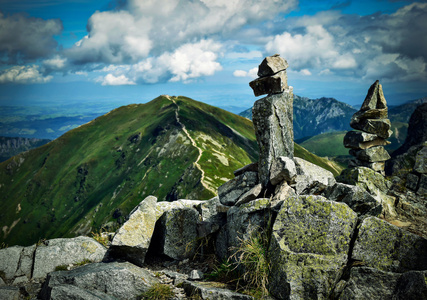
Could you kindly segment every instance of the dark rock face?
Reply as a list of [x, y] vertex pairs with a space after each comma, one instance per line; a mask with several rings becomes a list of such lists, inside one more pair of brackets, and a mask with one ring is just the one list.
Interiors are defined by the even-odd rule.
[[350, 122], [350, 126], [363, 132], [353, 131], [348, 132], [344, 138], [344, 146], [351, 149], [349, 154], [356, 158], [351, 163], [350, 167], [365, 166], [383, 174], [384, 172], [384, 162], [391, 158], [383, 146], [390, 143], [385, 140], [390, 137], [392, 133], [391, 129], [391, 124], [388, 118], [388, 108], [383, 94], [382, 87], [377, 80], [370, 88], [360, 110], [353, 115]]

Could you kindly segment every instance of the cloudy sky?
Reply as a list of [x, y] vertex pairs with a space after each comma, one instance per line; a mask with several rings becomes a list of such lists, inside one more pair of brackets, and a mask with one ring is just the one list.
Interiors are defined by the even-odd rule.
[[333, 97], [353, 105], [361, 104], [370, 85], [378, 78], [382, 84], [388, 104], [398, 104], [405, 101], [427, 96], [427, 1], [416, 2], [393, 0], [348, 0], [315, 1], [303, 0], [31, 0], [0, 0], [0, 105], [34, 105], [38, 103], [56, 104], [86, 101], [115, 101], [121, 104], [146, 102], [161, 94], [183, 95], [218, 106], [250, 107], [256, 99], [247, 83], [256, 77], [257, 67], [264, 57], [278, 53], [289, 62], [288, 79], [296, 94], [312, 98]]

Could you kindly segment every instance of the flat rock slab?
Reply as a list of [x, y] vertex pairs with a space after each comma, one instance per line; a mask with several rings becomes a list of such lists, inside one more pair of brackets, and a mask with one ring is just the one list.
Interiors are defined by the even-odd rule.
[[270, 285], [270, 291], [275, 298], [282, 299], [328, 299], [337, 280], [341, 276], [341, 271], [346, 264], [351, 239], [356, 225], [357, 215], [346, 204], [328, 200], [320, 196], [298, 196], [290, 197], [284, 201], [273, 226], [269, 252], [272, 267]]
[[381, 138], [374, 134], [371, 134], [359, 131], [348, 131], [344, 137], [344, 145], [346, 148], [359, 149], [365, 149], [370, 148], [376, 146], [384, 146], [389, 144], [391, 143], [385, 140], [386, 139]]
[[218, 196], [220, 201], [223, 205], [232, 206], [238, 201], [241, 196], [250, 190], [257, 185], [259, 181], [257, 172], [248, 171], [225, 183], [218, 188]]
[[258, 166], [260, 183], [265, 187], [268, 183], [270, 178], [269, 174], [272, 162], [279, 156], [283, 156], [293, 158], [294, 153], [293, 132], [293, 95], [292, 88], [290, 87], [281, 94], [275, 94], [256, 101], [253, 107], [253, 122], [256, 136], [259, 148], [260, 157]]
[[68, 271], [57, 271], [49, 274], [43, 286], [41, 293], [43, 299], [51, 299], [52, 293], [58, 293], [57, 288], [65, 285], [74, 286], [66, 288], [65, 292], [69, 292], [77, 288], [91, 294], [99, 295], [99, 293], [105, 294], [112, 298], [123, 299], [134, 299], [139, 295], [144, 292], [155, 283], [159, 283], [159, 280], [149, 271], [127, 262], [113, 262], [111, 263], [100, 263], [90, 264]]
[[374, 146], [376, 147], [372, 147], [364, 149], [359, 150], [355, 149], [351, 149], [349, 152], [350, 154], [360, 160], [370, 162], [380, 162], [388, 160], [391, 158], [389, 154], [385, 148], [381, 146]]
[[413, 271], [402, 274], [387, 272], [367, 267], [353, 267], [350, 272], [350, 277], [338, 299], [342, 300], [359, 299], [381, 300], [386, 299], [427, 299], [427, 284], [425, 280], [427, 275], [427, 271]]
[[107, 251], [105, 247], [93, 239], [88, 237], [81, 236], [79, 237], [69, 239], [63, 238], [49, 240], [38, 246], [35, 253], [33, 278], [43, 278], [50, 272], [54, 271], [56, 267], [61, 265], [76, 264], [86, 260], [93, 262], [101, 262]]
[[215, 282], [198, 282], [184, 281], [182, 285], [185, 291], [188, 296], [196, 296], [201, 297], [199, 299], [210, 300], [214, 299], [223, 300], [230, 300], [228, 299], [237, 300], [249, 300], [254, 299], [253, 297], [228, 290], [226, 285], [221, 283]]
[[285, 71], [282, 71], [278, 73], [271, 76], [266, 77], [262, 77], [254, 80], [249, 83], [250, 86], [253, 90], [255, 96], [260, 96], [266, 94], [274, 94], [281, 93], [288, 87], [287, 82], [287, 75]]
[[4, 279], [9, 280], [13, 279], [18, 268], [18, 266], [20, 259], [22, 251], [24, 247], [18, 246], [12, 246], [14, 247], [3, 248], [5, 249], [0, 249], [0, 270], [4, 275]]
[[411, 270], [427, 270], [427, 240], [421, 237], [406, 231], [383, 220], [373, 217], [365, 218], [359, 228], [359, 233], [356, 239], [352, 255], [352, 259], [364, 262], [366, 266], [375, 268], [380, 270], [392, 272], [405, 272]]
[[353, 121], [350, 122], [350, 126], [355, 129], [363, 131], [367, 133], [375, 134], [382, 138], [386, 139], [390, 137], [392, 133], [391, 129], [390, 131], [391, 125], [389, 119], [365, 119], [357, 123]]

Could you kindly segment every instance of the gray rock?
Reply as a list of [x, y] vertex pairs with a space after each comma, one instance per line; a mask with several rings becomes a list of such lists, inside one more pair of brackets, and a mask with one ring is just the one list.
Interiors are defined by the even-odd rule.
[[407, 188], [413, 191], [416, 191], [418, 186], [418, 183], [420, 178], [416, 174], [410, 173], [407, 175], [406, 186]]
[[385, 161], [391, 158], [387, 151], [381, 146], [376, 146], [370, 148], [358, 150], [354, 149], [349, 150], [350, 154], [350, 155], [354, 156], [358, 159], [363, 161], [374, 162], [380, 162]]
[[3, 286], [1, 287], [0, 288], [0, 299], [5, 300], [19, 300], [20, 298], [20, 291], [18, 287], [7, 286]]
[[226, 284], [222, 284], [217, 282], [200, 282], [184, 281], [182, 285], [185, 291], [188, 296], [200, 297], [196, 299], [211, 300], [213, 299], [218, 300], [249, 300], [253, 299], [252, 297], [228, 290]]
[[0, 278], [0, 286], [6, 285], [6, 284], [2, 278], [1, 276]]
[[266, 198], [261, 198], [242, 205], [238, 207], [235, 206], [231, 207], [227, 214], [227, 234], [228, 248], [233, 253], [235, 252], [235, 248], [239, 246], [241, 242], [246, 240], [253, 236], [257, 232], [262, 231], [267, 225], [272, 215], [271, 205], [270, 200]]
[[359, 131], [348, 131], [344, 137], [344, 145], [346, 148], [359, 149], [365, 149], [376, 146], [384, 146], [390, 144], [390, 142], [389, 142], [384, 139], [379, 137], [375, 134], [371, 134]]
[[194, 208], [175, 208], [165, 212], [159, 220], [159, 227], [158, 232], [154, 233], [157, 235], [161, 253], [173, 259], [181, 260], [190, 257], [194, 254], [197, 247], [197, 239], [198, 237], [197, 226], [199, 218], [199, 214]]
[[332, 185], [335, 183], [335, 179], [333, 175], [330, 171], [324, 169], [301, 158], [295, 157], [294, 160], [296, 166], [297, 174], [295, 181], [296, 181], [295, 185], [295, 190], [297, 194], [301, 194], [303, 191], [317, 182], [322, 184], [325, 186]]
[[385, 109], [387, 108], [387, 104], [383, 93], [382, 86], [379, 82], [378, 80], [372, 84], [368, 91], [367, 95], [362, 105], [360, 110], [365, 111], [375, 109]]
[[224, 261], [228, 259], [229, 257], [228, 240], [228, 236], [227, 225], [221, 227], [219, 231], [215, 240], [215, 253], [217, 257], [218, 257], [220, 261]]
[[291, 86], [284, 93], [271, 95], [256, 101], [253, 107], [253, 122], [259, 148], [260, 157], [258, 166], [260, 183], [265, 187], [270, 179], [269, 173], [272, 163], [277, 157], [282, 156], [293, 158], [294, 151], [293, 134], [293, 94]]
[[49, 298], [44, 298], [51, 300], [62, 300], [66, 299], [79, 300], [117, 300], [118, 298], [108, 295], [100, 291], [92, 290], [86, 290], [73, 285], [63, 284], [64, 285], [59, 285], [52, 287]]
[[239, 198], [235, 205], [238, 206], [256, 199], [259, 197], [262, 191], [262, 185], [260, 184], [258, 184], [255, 186], [240, 197]]
[[32, 274], [31, 274], [33, 266], [33, 262], [35, 251], [37, 246], [35, 245], [31, 245], [33, 246], [24, 247], [21, 254], [19, 263], [15, 275], [16, 277], [21, 276], [25, 276], [29, 279], [30, 279]]
[[24, 276], [15, 277], [14, 281], [13, 281], [12, 285], [17, 285], [29, 282], [29, 278], [27, 276], [23, 275]]
[[421, 237], [406, 231], [383, 220], [373, 217], [365, 218], [359, 228], [359, 233], [356, 239], [352, 254], [352, 259], [364, 262], [366, 266], [389, 272], [405, 272], [411, 270], [427, 270], [427, 240]]
[[362, 120], [369, 119], [384, 119], [388, 118], [388, 111], [387, 107], [382, 109], [374, 109], [364, 110], [366, 111], [361, 110], [357, 112], [353, 115], [351, 120], [355, 123], [361, 122]]
[[223, 184], [223, 185], [218, 188], [218, 195], [219, 199], [222, 204], [230, 206], [235, 204], [240, 197], [241, 196], [248, 191], [258, 184], [258, 173], [254, 172], [250, 172], [248, 171]]
[[280, 156], [273, 161], [273, 162], [271, 166], [270, 173], [270, 181], [272, 185], [276, 185], [283, 181], [285, 181], [289, 183], [293, 182], [297, 174], [297, 172], [294, 160], [288, 157]]
[[151, 286], [160, 281], [152, 273], [145, 269], [136, 266], [127, 262], [113, 262], [111, 263], [99, 263], [89, 264], [79, 268], [68, 271], [57, 271], [49, 274], [43, 286], [41, 293], [43, 299], [50, 299], [52, 292], [55, 292], [55, 287], [66, 285], [74, 286], [96, 296], [103, 292], [113, 299], [112, 297], [119, 299], [134, 299], [139, 295], [147, 290]]
[[199, 213], [203, 222], [215, 223], [221, 226], [226, 223], [226, 214], [229, 208], [229, 206], [222, 205], [218, 196], [211, 199], [198, 204], [195, 208]]
[[14, 278], [15, 276], [16, 271], [17, 271], [23, 247], [19, 246], [14, 246], [6, 248], [0, 249], [0, 272], [4, 273], [5, 280], [9, 280]]
[[415, 271], [409, 272], [403, 274], [387, 272], [367, 267], [353, 267], [350, 272], [350, 278], [339, 298], [340, 300], [361, 299], [383, 300], [386, 299], [402, 300], [411, 299], [427, 299], [427, 285], [424, 278], [427, 274], [427, 272], [419, 272]]
[[157, 198], [153, 196], [148, 196], [131, 212], [128, 219], [119, 229], [114, 236], [110, 249], [110, 255], [127, 260], [137, 265], [142, 266], [144, 262], [146, 253], [147, 253], [154, 230], [155, 225], [158, 218], [156, 214], [156, 208]]
[[295, 196], [285, 200], [278, 214], [273, 226], [269, 252], [272, 269], [269, 287], [271, 294], [278, 299], [327, 299], [332, 293], [333, 288], [341, 275], [343, 267], [347, 264], [347, 258], [351, 240], [358, 216], [346, 204], [328, 200], [320, 196]]
[[381, 172], [384, 171], [385, 166], [385, 162], [384, 161], [372, 162], [365, 161], [357, 159], [358, 158], [354, 158], [349, 161], [348, 165], [351, 169], [353, 167], [357, 167], [361, 166], [364, 167], [369, 168], [377, 172]]
[[56, 267], [61, 265], [76, 264], [86, 260], [93, 262], [101, 262], [106, 253], [106, 248], [102, 245], [93, 239], [88, 237], [81, 236], [79, 237], [67, 239], [63, 238], [49, 240], [37, 247], [35, 254], [33, 278], [38, 279], [43, 278], [50, 272], [54, 271]]
[[329, 200], [346, 203], [352, 210], [356, 212], [359, 216], [364, 215], [379, 216], [382, 212], [383, 209], [381, 203], [377, 201], [374, 197], [361, 188], [357, 186], [340, 183], [336, 183], [335, 185], [329, 188], [325, 194], [325, 197], [329, 199]]
[[266, 57], [259, 66], [257, 75], [260, 77], [269, 76], [278, 73], [278, 72], [286, 70], [289, 66], [288, 62], [283, 58], [278, 55], [274, 55], [272, 56]]
[[294, 190], [291, 186], [290, 187], [286, 181], [283, 181], [282, 183], [276, 186], [273, 198], [272, 197], [273, 202], [284, 200], [288, 197], [293, 196], [297, 195], [296, 194]]
[[188, 278], [190, 280], [202, 280], [204, 275], [202, 271], [198, 270], [192, 270], [189, 275]]
[[389, 119], [366, 119], [356, 123], [351, 121], [350, 126], [355, 129], [363, 131], [368, 133], [375, 134], [382, 138], [386, 139], [390, 137], [392, 133], [391, 129], [390, 131], [391, 125]]
[[414, 167], [414, 171], [415, 171], [422, 174], [427, 174], [427, 145], [425, 146], [423, 146], [422, 149], [417, 152], [416, 156], [415, 160], [416, 159]]
[[248, 83], [253, 90], [255, 96], [260, 96], [266, 94], [270, 94], [268, 95], [281, 93], [288, 88], [287, 81], [287, 75], [285, 71], [282, 71], [278, 73], [267, 77], [258, 78]]
[[427, 198], [427, 176], [426, 174], [422, 174], [420, 178], [420, 181], [419, 186], [417, 192], [417, 194], [421, 196], [425, 199]]
[[258, 172], [258, 162], [256, 162], [246, 165], [239, 169], [233, 172], [236, 177], [244, 173], [249, 171], [254, 172]]

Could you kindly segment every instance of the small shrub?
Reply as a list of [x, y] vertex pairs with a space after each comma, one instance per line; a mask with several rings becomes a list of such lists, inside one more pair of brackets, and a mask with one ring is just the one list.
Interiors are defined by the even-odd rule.
[[58, 265], [60, 266], [56, 266], [55, 271], [64, 271], [68, 270], [68, 265]]
[[102, 228], [97, 232], [91, 232], [92, 238], [98, 242], [106, 247], [108, 247], [109, 243], [109, 240], [108, 235], [103, 235], [104, 231], [105, 232], [104, 228]]
[[174, 293], [171, 286], [164, 284], [157, 283], [152, 286], [144, 293], [140, 296], [140, 299], [159, 300], [166, 300], [171, 299], [174, 297]]
[[215, 281], [230, 284], [230, 283], [234, 283], [238, 281], [240, 276], [234, 265], [227, 260], [224, 260], [219, 266], [215, 266], [213, 271], [211, 273], [207, 274], [206, 275], [206, 279], [210, 281]]
[[94, 262], [88, 259], [83, 259], [83, 260], [75, 264], [77, 266], [81, 266]]

